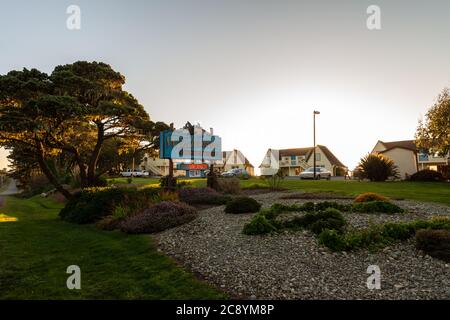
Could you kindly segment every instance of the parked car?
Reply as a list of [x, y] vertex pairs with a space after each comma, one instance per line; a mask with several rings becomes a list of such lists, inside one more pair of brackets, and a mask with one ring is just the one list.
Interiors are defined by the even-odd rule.
[[222, 173], [221, 176], [224, 177], [236, 177], [244, 179], [248, 179], [249, 177], [249, 176], [248, 172], [244, 169], [235, 168], [228, 171]]
[[[316, 179], [325, 179], [330, 180], [332, 174], [331, 172], [324, 168], [318, 167], [316, 167]], [[314, 179], [314, 169], [315, 168], [311, 167], [300, 173], [300, 179]]]
[[134, 170], [128, 169], [124, 171], [119, 174], [123, 177], [147, 177], [149, 176], [149, 172], [142, 170]]

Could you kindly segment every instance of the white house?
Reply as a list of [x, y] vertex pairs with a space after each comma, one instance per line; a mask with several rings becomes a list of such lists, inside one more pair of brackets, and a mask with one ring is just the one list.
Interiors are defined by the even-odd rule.
[[[274, 175], [280, 168], [285, 176], [299, 176], [301, 172], [313, 166], [313, 153], [314, 147], [307, 147], [305, 148], [279, 149], [268, 149], [268, 150], [260, 166], [261, 175]], [[316, 150], [316, 167], [321, 167], [330, 171], [333, 176], [344, 175], [347, 171], [347, 167], [325, 146], [321, 145], [317, 145]]]
[[439, 171], [448, 166], [448, 161], [449, 157], [440, 157], [436, 155], [427, 155], [419, 150], [416, 145], [414, 140], [409, 140], [386, 142], [378, 140], [371, 153], [382, 154], [393, 160], [399, 171], [400, 177], [404, 179], [420, 170], [427, 169]]

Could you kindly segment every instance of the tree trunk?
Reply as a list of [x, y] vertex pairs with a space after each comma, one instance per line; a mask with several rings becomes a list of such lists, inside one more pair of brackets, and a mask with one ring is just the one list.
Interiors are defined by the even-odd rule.
[[37, 153], [38, 162], [42, 171], [49, 181], [55, 186], [56, 190], [62, 194], [67, 200], [71, 199], [73, 195], [60, 184], [57, 179], [51, 171], [46, 162], [45, 161], [43, 153], [41, 148], [40, 148]]
[[95, 184], [96, 180], [96, 175], [95, 175], [97, 164], [104, 139], [104, 130], [103, 123], [99, 122], [101, 123], [97, 123], [98, 130], [97, 135], [97, 141], [90, 159], [88, 166], [87, 180], [89, 186], [93, 186]]

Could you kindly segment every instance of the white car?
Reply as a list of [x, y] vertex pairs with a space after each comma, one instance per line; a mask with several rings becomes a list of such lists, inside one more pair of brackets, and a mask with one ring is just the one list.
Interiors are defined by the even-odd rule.
[[133, 170], [129, 169], [127, 170], [122, 172], [119, 174], [123, 177], [147, 177], [149, 176], [149, 172], [141, 170]]
[[[332, 174], [331, 173], [331, 172], [324, 168], [318, 167], [316, 167], [316, 179], [325, 179], [330, 180]], [[314, 179], [314, 169], [315, 168], [311, 167], [300, 173], [300, 179]]]

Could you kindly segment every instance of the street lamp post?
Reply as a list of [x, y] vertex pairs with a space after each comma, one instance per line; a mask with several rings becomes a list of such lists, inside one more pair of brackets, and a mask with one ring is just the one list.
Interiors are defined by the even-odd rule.
[[318, 111], [313, 111], [313, 178], [315, 181], [316, 177], [316, 140], [315, 131], [316, 133], [315, 126], [315, 116], [321, 113]]

